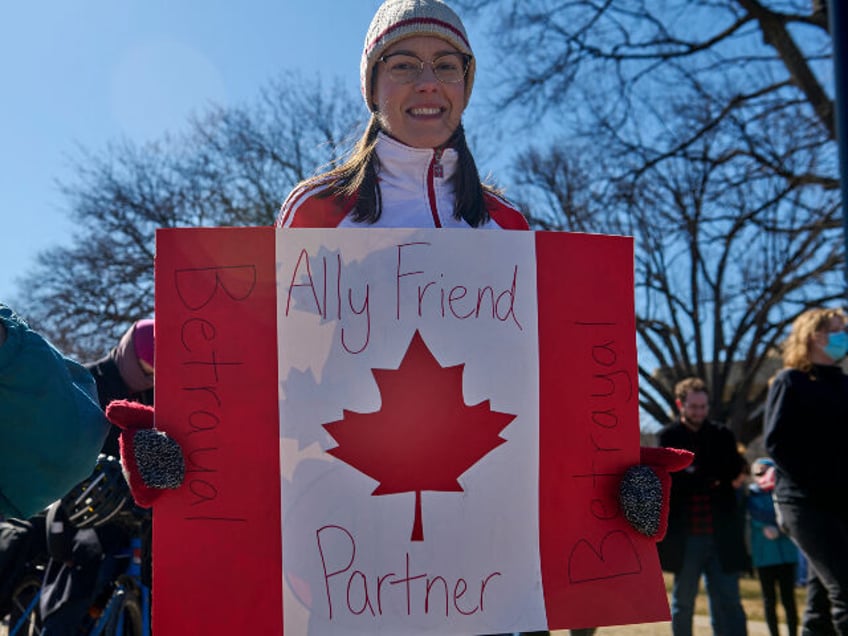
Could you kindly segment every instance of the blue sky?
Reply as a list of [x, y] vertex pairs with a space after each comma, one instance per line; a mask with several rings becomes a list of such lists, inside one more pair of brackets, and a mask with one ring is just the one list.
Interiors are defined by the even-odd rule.
[[32, 268], [36, 254], [46, 248], [68, 242], [72, 229], [57, 181], [72, 179], [71, 161], [80, 146], [95, 152], [105, 149], [107, 142], [126, 138], [141, 144], [182, 128], [191, 112], [203, 112], [210, 104], [235, 105], [255, 101], [261, 86], [287, 68], [350, 80], [351, 91], [358, 91], [358, 66], [365, 30], [381, 0], [205, 0], [83, 0], [75, 2], [47, 1], [6, 3], [0, 25], [0, 219], [0, 300], [12, 300], [16, 278]]

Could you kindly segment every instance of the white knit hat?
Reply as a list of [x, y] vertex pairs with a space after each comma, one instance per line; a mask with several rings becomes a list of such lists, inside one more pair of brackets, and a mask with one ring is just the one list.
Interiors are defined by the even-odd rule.
[[465, 29], [460, 18], [450, 7], [440, 0], [386, 0], [378, 9], [369, 27], [365, 40], [360, 69], [361, 90], [367, 106], [372, 109], [371, 99], [373, 67], [386, 49], [397, 41], [414, 36], [434, 36], [446, 40], [459, 51], [472, 56], [465, 79], [465, 99], [467, 104], [474, 81], [475, 62]]

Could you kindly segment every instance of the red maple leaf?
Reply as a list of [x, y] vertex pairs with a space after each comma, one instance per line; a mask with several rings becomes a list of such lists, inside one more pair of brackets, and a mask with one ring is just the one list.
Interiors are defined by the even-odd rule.
[[366, 414], [343, 410], [343, 419], [325, 424], [325, 428], [338, 444], [329, 453], [379, 482], [371, 496], [415, 492], [415, 512], [411, 541], [423, 541], [421, 491], [463, 492], [457, 478], [492, 450], [506, 441], [498, 435], [517, 416], [490, 410], [489, 399], [472, 406], [465, 405], [462, 394], [463, 364], [443, 368], [428, 349], [420, 334], [416, 331], [398, 370], [371, 369], [383, 399], [380, 411]]

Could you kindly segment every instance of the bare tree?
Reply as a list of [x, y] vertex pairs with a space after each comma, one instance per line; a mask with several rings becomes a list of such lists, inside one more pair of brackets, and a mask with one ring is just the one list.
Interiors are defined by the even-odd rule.
[[715, 0], [694, 3], [663, 0], [575, 0], [515, 0], [495, 2], [459, 1], [494, 20], [505, 73], [498, 105], [531, 112], [547, 140], [522, 149], [515, 178], [536, 228], [632, 234], [636, 241], [637, 321], [640, 361], [640, 402], [644, 411], [660, 424], [670, 420], [673, 382], [689, 374], [704, 377], [711, 386], [713, 415], [728, 421], [744, 441], [756, 436], [769, 367], [791, 320], [807, 307], [841, 300], [841, 251], [837, 160], [832, 101], [825, 89], [832, 75], [829, 38], [823, 12], [801, 1]]
[[339, 85], [327, 89], [319, 82], [306, 82], [296, 77], [283, 77], [264, 88], [256, 104], [246, 107], [216, 109], [187, 123], [186, 132], [141, 147], [120, 141], [97, 153], [81, 149], [75, 161], [75, 178], [61, 186], [76, 230], [68, 246], [49, 249], [39, 255], [35, 268], [23, 279], [16, 307], [60, 348], [82, 360], [91, 360], [104, 354], [134, 320], [154, 314], [153, 284], [155, 232], [158, 228], [201, 226], [270, 225], [283, 199], [295, 183], [341, 156], [347, 136], [354, 135], [361, 103]]

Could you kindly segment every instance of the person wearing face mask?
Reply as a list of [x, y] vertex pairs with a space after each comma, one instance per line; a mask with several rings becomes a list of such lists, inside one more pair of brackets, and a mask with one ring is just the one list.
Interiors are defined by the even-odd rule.
[[764, 432], [766, 450], [776, 464], [775, 504], [782, 529], [791, 537], [808, 559], [808, 596], [802, 622], [802, 635], [848, 635], [848, 473], [844, 466], [844, 455], [848, 442], [848, 377], [838, 365], [848, 352], [848, 317], [841, 309], [815, 308], [802, 313], [794, 322], [783, 352], [784, 367], [771, 381], [766, 404]]

